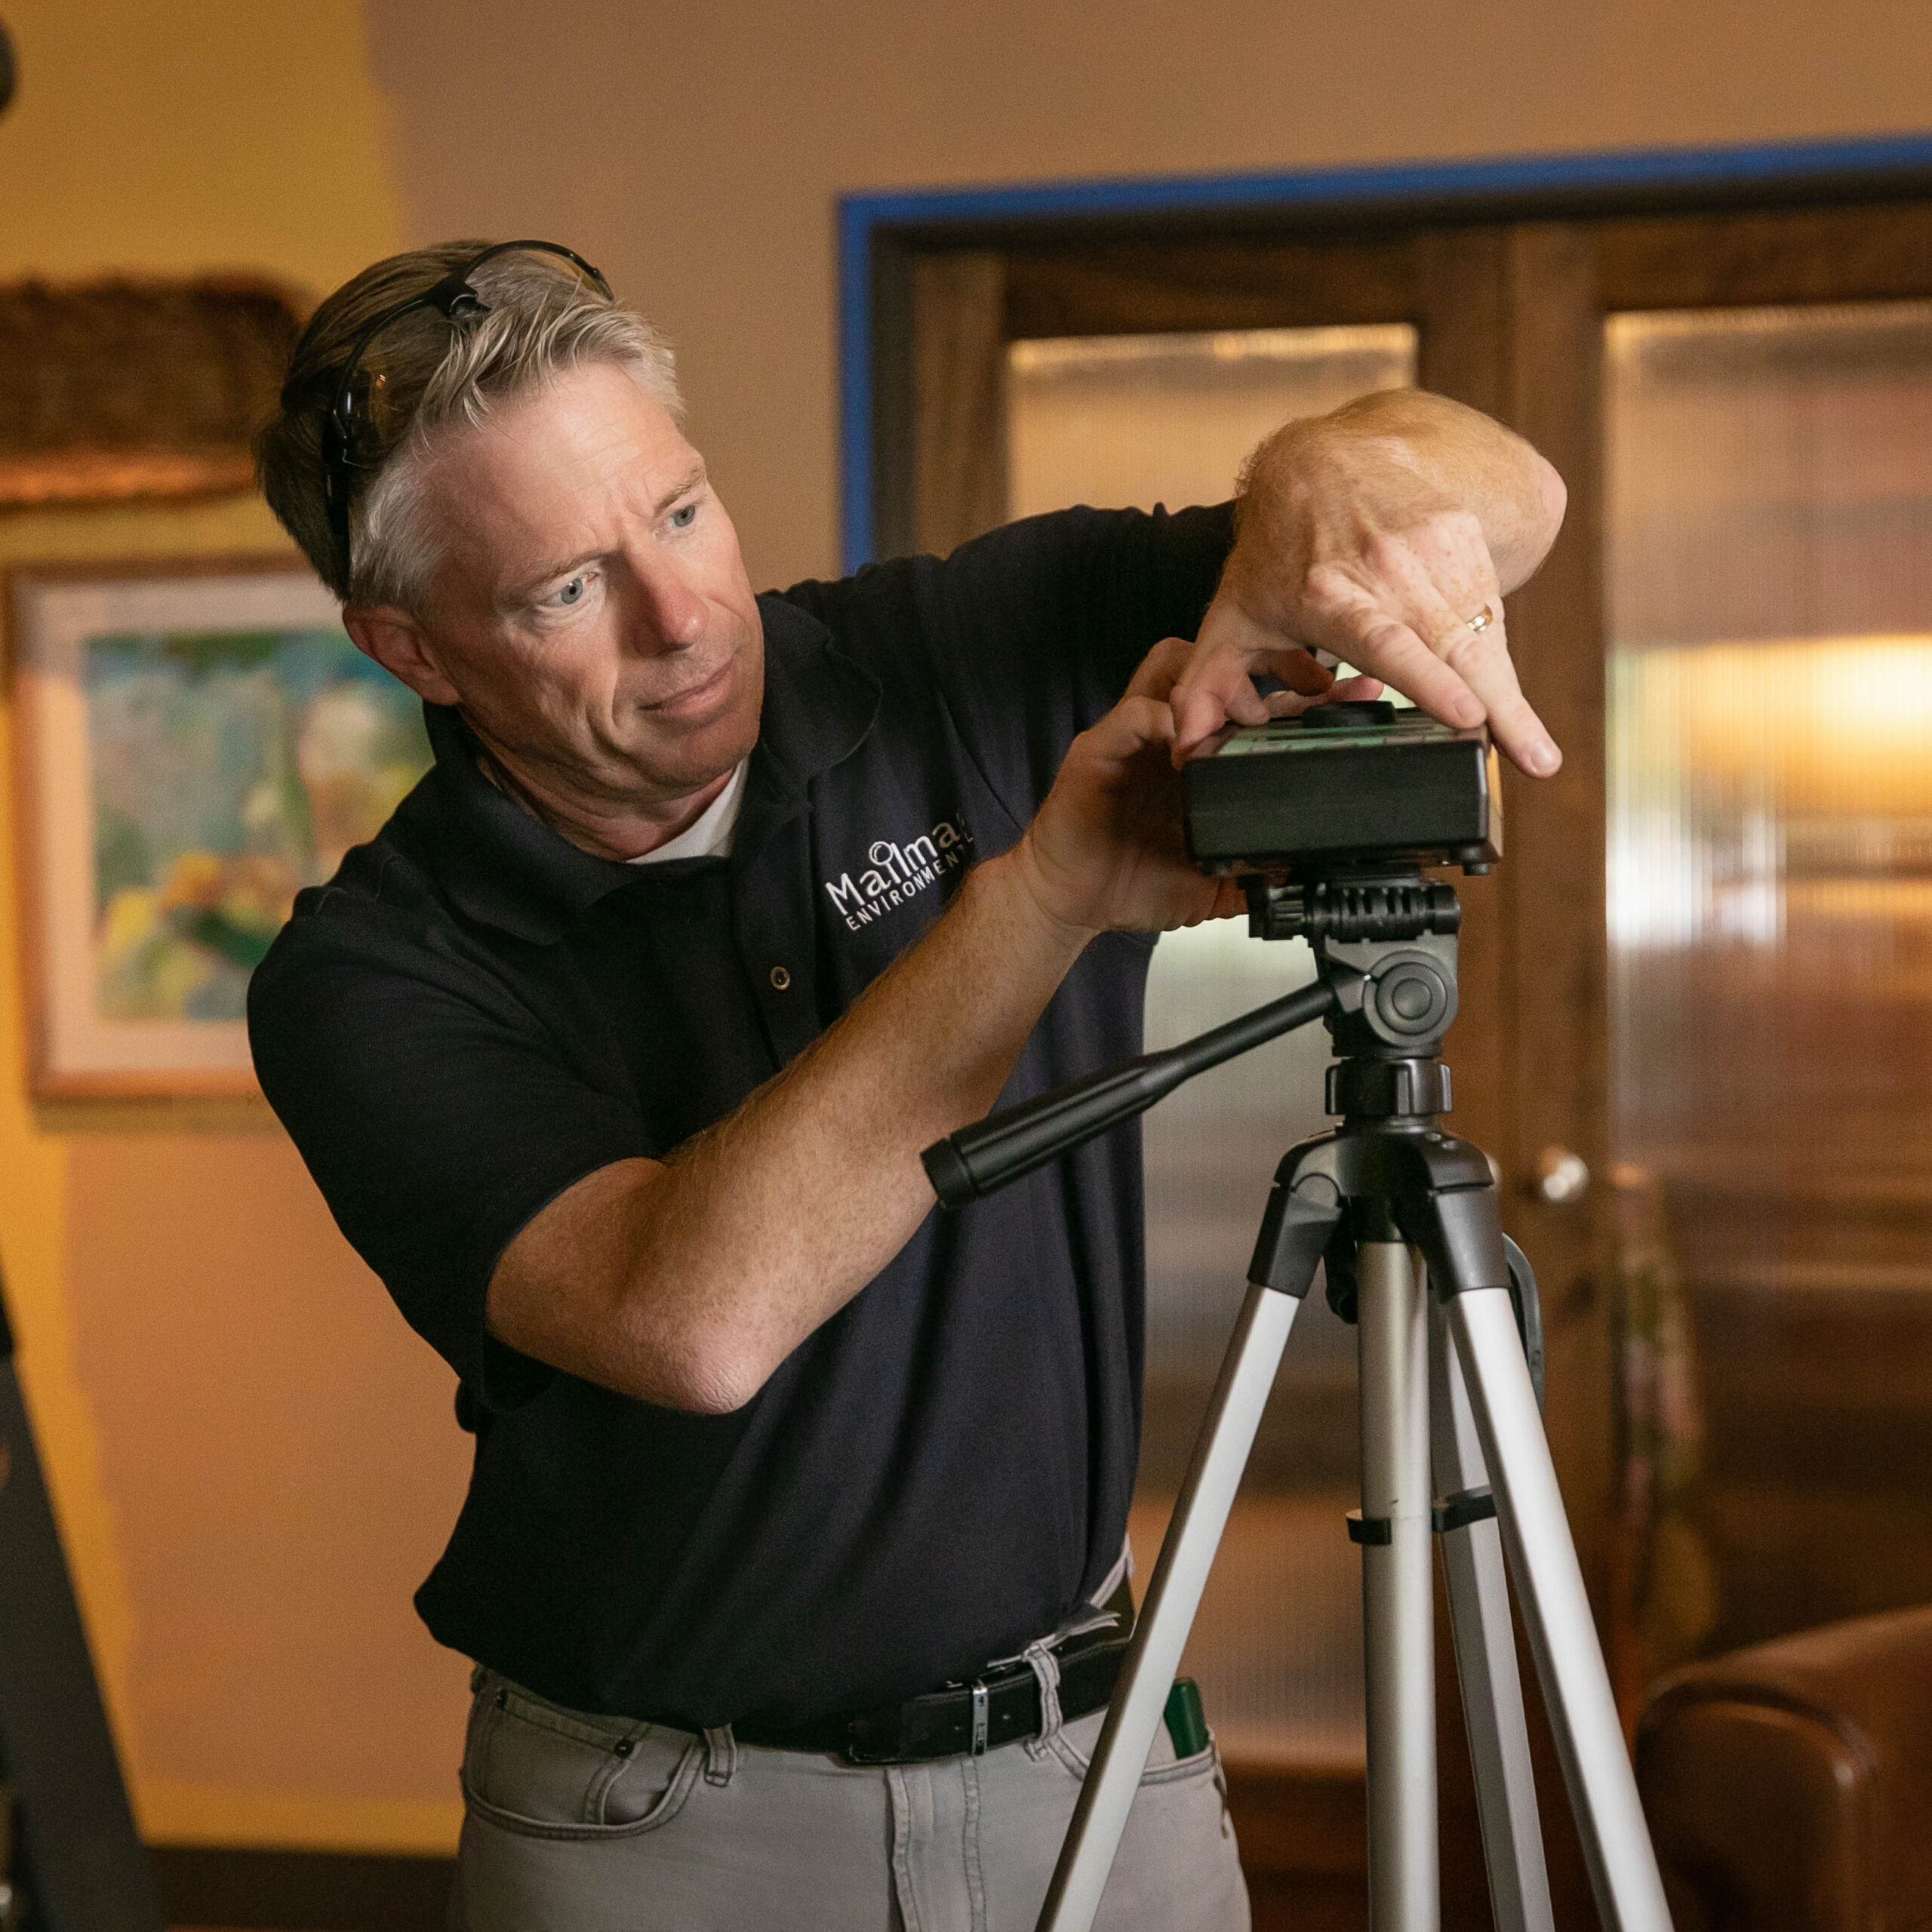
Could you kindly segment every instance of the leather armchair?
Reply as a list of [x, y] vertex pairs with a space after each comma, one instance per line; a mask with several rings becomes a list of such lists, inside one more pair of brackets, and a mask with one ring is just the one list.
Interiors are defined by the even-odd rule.
[[1679, 1932], [1918, 1932], [1932, 1925], [1932, 1607], [1836, 1623], [1684, 1668], [1661, 1680], [1646, 1697], [1635, 1743], [1638, 1778]]

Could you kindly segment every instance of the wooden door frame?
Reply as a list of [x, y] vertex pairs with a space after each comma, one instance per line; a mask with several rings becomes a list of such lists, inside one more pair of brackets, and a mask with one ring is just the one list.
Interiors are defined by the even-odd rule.
[[848, 572], [894, 550], [881, 524], [881, 508], [909, 488], [910, 408], [904, 374], [909, 341], [912, 260], [924, 252], [1161, 232], [1284, 233], [1455, 219], [1492, 221], [1886, 200], [1932, 192], [1932, 134], [1830, 141], [1581, 152], [1263, 173], [1067, 181], [995, 186], [851, 192], [837, 202], [840, 497], [843, 566]]
[[[1607, 955], [1601, 868], [1605, 826], [1600, 374], [1604, 316], [1614, 311], [1932, 297], [1932, 141], [1885, 144], [1892, 165], [1876, 168], [1869, 146], [1670, 157], [1614, 157], [1600, 177], [1499, 183], [1481, 163], [1463, 171], [1461, 193], [1417, 192], [1412, 171], [1385, 171], [1404, 191], [1343, 202], [1315, 190], [1203, 210], [1152, 197], [1137, 210], [998, 211], [967, 196], [878, 198], [848, 226], [848, 265], [862, 253], [861, 311], [866, 387], [847, 386], [848, 482], [860, 481], [867, 521], [848, 521], [848, 543], [900, 551], [922, 530], [940, 548], [985, 525], [1004, 469], [983, 426], [998, 417], [1005, 341], [1029, 335], [1426, 318], [1452, 302], [1481, 321], [1447, 357], [1424, 327], [1420, 380], [1509, 421], [1549, 454], [1571, 485], [1566, 535], [1509, 611], [1526, 691], [1567, 751], [1564, 773], [1530, 794], [1509, 777], [1509, 859], [1493, 878], [1464, 888], [1463, 1019], [1455, 1047], [1459, 1128], [1496, 1154], [1508, 1185], [1507, 1217], [1542, 1270], [1550, 1358], [1550, 1441], [1600, 1614], [1608, 1606], [1609, 1534], [1617, 1491], [1608, 1189], [1567, 1208], [1543, 1204], [1524, 1183], [1541, 1146], [1571, 1145], [1601, 1175], [1610, 1167]], [[1263, 1926], [1279, 1901], [1332, 1890], [1339, 1911], [1361, 1888], [1356, 1815], [1359, 1780], [1234, 1766], [1229, 1785]], [[1150, 323], [1143, 286], [1109, 315], [1106, 259], [1152, 241], [1210, 266], [1219, 247], [1348, 259], [1361, 271], [1349, 314], [1313, 294], [1302, 315], [1278, 277], [1253, 316], [1227, 307], [1228, 277], [1196, 291], [1184, 273], [1161, 285]], [[1472, 1803], [1453, 1700], [1442, 1700], [1444, 1832], [1444, 1924], [1486, 1924], [1481, 1871], [1451, 1854], [1474, 1840]], [[1534, 1690], [1531, 1718], [1560, 1922], [1586, 1922], [1587, 1889]], [[921, 365], [973, 424], [943, 425], [937, 441], [974, 461], [921, 460], [915, 429]], [[1402, 242], [1445, 236], [1435, 262], [1384, 276]], [[1077, 289], [1066, 278], [1076, 257], [1100, 265]]]

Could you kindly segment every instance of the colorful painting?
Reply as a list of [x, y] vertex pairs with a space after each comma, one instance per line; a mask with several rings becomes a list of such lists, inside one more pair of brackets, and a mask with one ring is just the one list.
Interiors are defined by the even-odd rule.
[[45, 1094], [244, 1091], [251, 1084], [243, 1025], [248, 980], [288, 916], [296, 892], [331, 875], [349, 848], [371, 837], [430, 762], [419, 700], [352, 646], [320, 584], [285, 567], [229, 568], [174, 575], [91, 573], [88, 577], [23, 574], [14, 591], [18, 678], [26, 737], [25, 857], [37, 888], [30, 980], [38, 989], [36, 1086]]

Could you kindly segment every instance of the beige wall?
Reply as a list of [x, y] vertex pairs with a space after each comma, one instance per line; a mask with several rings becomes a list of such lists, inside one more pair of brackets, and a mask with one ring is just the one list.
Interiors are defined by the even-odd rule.
[[[339, 1235], [266, 1108], [31, 1107], [27, 1102], [15, 921], [0, 937], [0, 1259], [20, 1337], [22, 1373], [143, 1826], [161, 1839], [442, 1847], [453, 1838], [452, 1739], [464, 1704], [463, 1666], [429, 1641], [408, 1601], [460, 1500], [467, 1444], [450, 1422], [451, 1377], [408, 1333]], [[11, 0], [5, 13], [22, 64], [19, 100], [0, 125], [0, 277], [256, 268], [319, 292], [402, 238], [355, 1]], [[26, 559], [281, 550], [281, 536], [260, 503], [242, 498], [192, 507], [0, 515], [0, 567]], [[15, 906], [14, 830], [0, 823], [0, 905]], [[11, 820], [11, 774], [0, 770], [0, 820]]]
[[[322, 290], [398, 241], [529, 232], [573, 242], [668, 325], [680, 343], [694, 415], [762, 583], [832, 568], [836, 558], [832, 198], [852, 189], [1907, 131], [1932, 125], [1932, 16], [1921, 0], [1503, 5], [1251, 0], [1187, 11], [1135, 1], [644, 7], [634, 0], [11, 0], [23, 92], [0, 128], [0, 275], [259, 267]], [[320, 1844], [446, 1846], [462, 1669], [420, 1633], [406, 1601], [455, 1509], [467, 1446], [448, 1418], [449, 1377], [405, 1329], [335, 1233], [284, 1139], [259, 1115], [35, 1114], [25, 1100], [16, 954], [0, 949], [0, 1237], [34, 1407], [144, 1817], [162, 1837]], [[38, 555], [267, 547], [278, 540], [258, 505], [0, 520], [0, 561]], [[13, 904], [11, 826], [0, 824], [0, 903]]]

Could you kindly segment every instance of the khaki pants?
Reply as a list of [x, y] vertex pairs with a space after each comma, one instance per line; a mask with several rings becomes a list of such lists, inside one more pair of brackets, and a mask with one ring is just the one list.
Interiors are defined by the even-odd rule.
[[[728, 1729], [700, 1734], [565, 1711], [485, 1672], [478, 1675], [463, 1770], [466, 1810], [451, 1922], [454, 1932], [1032, 1932], [1100, 1724], [1098, 1712], [1033, 1740], [971, 1757], [906, 1766], [852, 1767], [832, 1757], [739, 1746]], [[1247, 1932], [1250, 1914], [1214, 1748], [1177, 1761], [1164, 1727], [1157, 1739], [1097, 1924], [1101, 1932]]]

